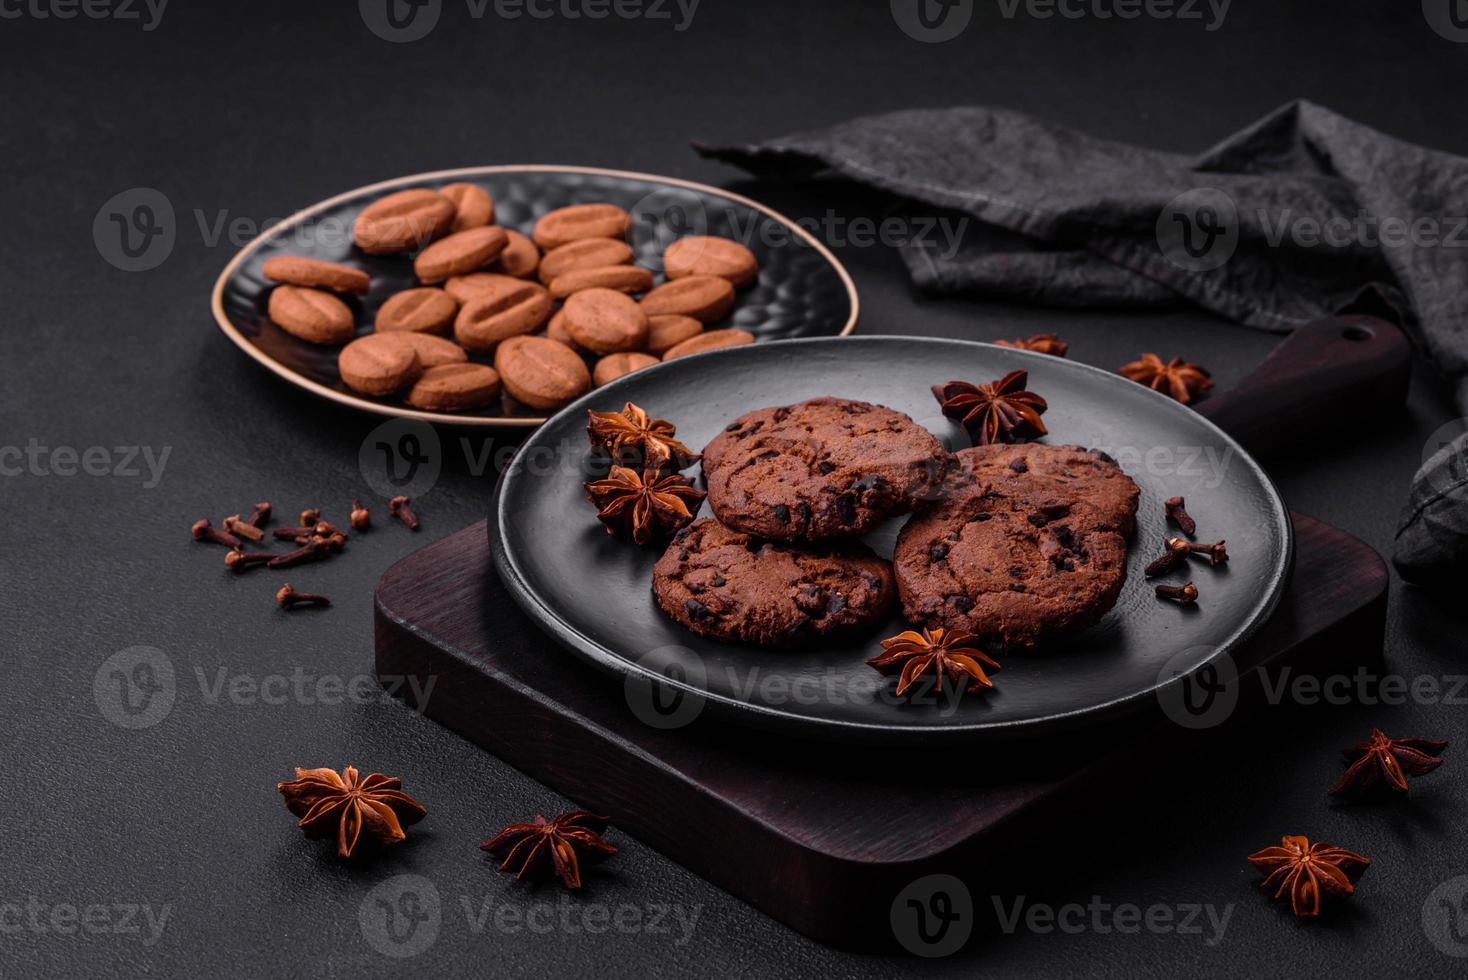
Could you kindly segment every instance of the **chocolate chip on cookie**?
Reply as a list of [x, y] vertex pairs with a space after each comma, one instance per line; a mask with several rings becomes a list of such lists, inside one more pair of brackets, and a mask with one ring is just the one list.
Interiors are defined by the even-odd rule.
[[817, 540], [865, 533], [890, 516], [907, 512], [932, 493], [946, 469], [948, 455], [937, 439], [904, 414], [883, 406], [836, 398], [818, 398], [793, 405], [761, 409], [734, 420], [703, 451], [710, 508], [729, 527], [777, 540]]
[[763, 541], [704, 518], [679, 532], [655, 566], [652, 589], [657, 603], [671, 618], [696, 634], [725, 642], [742, 642], [772, 647], [788, 647], [822, 636], [859, 633], [874, 627], [888, 617], [895, 595], [890, 566], [859, 542], [804, 548]]
[[1081, 447], [1026, 444], [972, 447], [955, 453], [936, 500], [921, 507], [899, 534], [893, 562], [906, 618], [918, 625], [966, 630], [1015, 647], [1033, 646], [1040, 638], [1080, 630], [1097, 622], [1115, 604], [1126, 578], [1127, 538], [1133, 533], [1139, 492], [1135, 483], [1107, 456]]

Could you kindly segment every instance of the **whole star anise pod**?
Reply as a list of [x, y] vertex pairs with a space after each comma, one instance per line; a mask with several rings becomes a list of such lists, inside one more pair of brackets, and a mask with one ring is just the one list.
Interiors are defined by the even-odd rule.
[[1344, 750], [1345, 759], [1353, 760], [1339, 782], [1327, 794], [1332, 796], [1368, 792], [1386, 787], [1399, 792], [1408, 791], [1407, 775], [1420, 776], [1432, 771], [1444, 761], [1438, 757], [1446, 748], [1449, 742], [1415, 737], [1391, 738], [1378, 729], [1373, 729], [1369, 740]]
[[496, 836], [480, 845], [481, 849], [503, 859], [499, 870], [515, 873], [517, 880], [554, 873], [566, 888], [573, 890], [581, 888], [580, 861], [579, 855], [595, 860], [617, 853], [617, 848], [603, 840], [600, 835], [609, 824], [609, 818], [580, 810], [562, 813], [550, 821], [537, 814], [534, 823], [517, 823], [504, 828]]
[[1188, 404], [1211, 389], [1214, 385], [1208, 372], [1199, 365], [1175, 357], [1164, 363], [1158, 355], [1149, 352], [1143, 354], [1139, 360], [1124, 365], [1117, 370], [1122, 376], [1168, 395], [1182, 404]]
[[997, 670], [1001, 666], [973, 644], [977, 638], [973, 633], [936, 628], [932, 630], [906, 631], [882, 641], [883, 653], [867, 661], [869, 665], [887, 674], [898, 664], [902, 664], [895, 694], [903, 697], [924, 674], [931, 673], [940, 685], [945, 679], [955, 682], [967, 682], [965, 694], [994, 686], [984, 671], [985, 666]]
[[1048, 431], [1039, 416], [1048, 409], [1046, 401], [1036, 393], [1027, 391], [1027, 371], [1016, 370], [995, 381], [980, 385], [959, 381], [951, 381], [932, 389], [944, 415], [959, 422], [977, 445], [1016, 441], [1020, 438], [1044, 435]]
[[1049, 333], [1031, 335], [1028, 339], [1017, 338], [1013, 340], [998, 339], [993, 342], [999, 346], [1007, 347], [1049, 354], [1059, 357], [1066, 357], [1068, 350], [1068, 344], [1059, 339], [1057, 335]]
[[645, 470], [640, 477], [633, 469], [614, 465], [608, 478], [583, 484], [588, 497], [598, 508], [597, 516], [606, 526], [609, 534], [629, 537], [640, 546], [667, 535], [692, 522], [694, 513], [706, 495], [695, 488], [687, 478], [675, 474], [664, 476], [654, 469]]
[[592, 447], [607, 454], [615, 461], [656, 470], [669, 468], [680, 472], [701, 457], [675, 438], [676, 427], [668, 421], [649, 417], [646, 411], [629, 401], [620, 412], [601, 412], [589, 410], [587, 429]]
[[1248, 860], [1267, 875], [1260, 885], [1266, 889], [1278, 885], [1273, 897], [1280, 900], [1288, 891], [1294, 914], [1299, 917], [1314, 917], [1320, 915], [1322, 896], [1343, 897], [1353, 893], [1355, 883], [1371, 863], [1369, 859], [1330, 844], [1320, 843], [1312, 845], [1306, 837], [1285, 835], [1282, 839], [1282, 846], [1266, 848], [1249, 856]]
[[349, 858], [364, 840], [379, 847], [399, 843], [407, 837], [402, 827], [422, 821], [427, 809], [400, 789], [402, 780], [375, 772], [361, 779], [357, 769], [347, 765], [340, 775], [330, 768], [295, 769], [297, 779], [277, 785], [290, 812], [301, 818], [298, 824], [309, 840], [336, 836], [338, 855]]

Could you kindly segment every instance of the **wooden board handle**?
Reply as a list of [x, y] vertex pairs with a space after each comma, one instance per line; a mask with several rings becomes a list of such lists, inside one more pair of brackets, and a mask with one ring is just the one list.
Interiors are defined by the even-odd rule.
[[1299, 328], [1273, 350], [1258, 367], [1231, 390], [1213, 395], [1195, 407], [1257, 455], [1300, 445], [1302, 440], [1336, 432], [1398, 408], [1404, 401], [1410, 371], [1411, 345], [1400, 328], [1387, 320], [1365, 315], [1339, 315], [1319, 320]]

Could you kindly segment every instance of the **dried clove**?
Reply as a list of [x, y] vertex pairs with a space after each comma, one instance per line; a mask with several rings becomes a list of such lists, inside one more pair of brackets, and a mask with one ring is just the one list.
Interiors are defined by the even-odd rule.
[[1155, 587], [1155, 593], [1158, 598], [1171, 600], [1183, 605], [1194, 604], [1199, 596], [1199, 592], [1194, 583], [1189, 582], [1181, 586], [1176, 586], [1160, 584]]
[[420, 523], [416, 515], [410, 507], [408, 497], [399, 495], [391, 499], [389, 503], [391, 513], [411, 530], [419, 530]]
[[1176, 496], [1165, 500], [1164, 507], [1166, 517], [1171, 521], [1190, 538], [1196, 534], [1196, 522], [1187, 512], [1185, 508], [1185, 498], [1181, 496]]
[[1144, 571], [1145, 577], [1150, 578], [1165, 574], [1184, 562], [1191, 550], [1188, 542], [1180, 538], [1171, 538], [1167, 540], [1164, 553], [1147, 565]]
[[236, 535], [214, 528], [208, 519], [200, 519], [191, 526], [191, 534], [194, 540], [199, 541], [219, 544], [231, 548], [237, 548], [243, 543]]
[[296, 591], [288, 582], [276, 593], [276, 600], [281, 607], [288, 610], [299, 607], [306, 606], [329, 607], [332, 601], [326, 596]]
[[234, 548], [229, 551], [225, 557], [224, 562], [227, 567], [236, 572], [241, 572], [252, 566], [265, 564], [277, 557], [274, 553], [266, 552], [245, 552], [238, 548]]
[[370, 512], [364, 507], [359, 499], [353, 499], [350, 515], [350, 525], [353, 530], [366, 530], [370, 525]]

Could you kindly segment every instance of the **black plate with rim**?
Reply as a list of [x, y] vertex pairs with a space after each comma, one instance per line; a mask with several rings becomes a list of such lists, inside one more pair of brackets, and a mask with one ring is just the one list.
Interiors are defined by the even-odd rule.
[[395, 292], [417, 285], [409, 256], [368, 256], [351, 243], [351, 228], [362, 207], [389, 193], [411, 187], [436, 188], [454, 182], [474, 182], [488, 189], [495, 202], [497, 224], [528, 234], [536, 219], [549, 210], [578, 203], [609, 202], [625, 207], [635, 216], [630, 238], [638, 264], [652, 269], [661, 283], [661, 249], [682, 235], [709, 234], [736, 239], [751, 248], [761, 264], [758, 282], [739, 291], [735, 310], [719, 325], [746, 329], [762, 340], [848, 335], [855, 327], [859, 307], [853, 282], [844, 267], [819, 241], [793, 221], [748, 198], [709, 186], [655, 175], [573, 166], [516, 165], [468, 168], [413, 175], [357, 189], [312, 206], [275, 225], [244, 247], [224, 269], [214, 287], [211, 305], [218, 326], [243, 351], [283, 379], [327, 399], [373, 413], [455, 425], [533, 427], [544, 422], [543, 414], [507, 404], [494, 412], [455, 413], [419, 411], [393, 400], [360, 396], [342, 383], [335, 364], [339, 348], [311, 344], [293, 337], [268, 320], [265, 309], [271, 284], [260, 272], [265, 261], [275, 255], [302, 255], [363, 268], [372, 276], [372, 291], [366, 298], [347, 297], [357, 317], [359, 335], [370, 331], [379, 305]]
[[[528, 439], [500, 481], [488, 526], [498, 573], [522, 608], [559, 644], [615, 675], [648, 677], [690, 693], [699, 704], [734, 721], [818, 737], [931, 739], [1045, 733], [1110, 717], [1143, 706], [1183, 675], [1223, 656], [1263, 623], [1281, 596], [1292, 560], [1292, 532], [1287, 509], [1267, 475], [1237, 443], [1201, 415], [1155, 392], [1108, 372], [1052, 356], [963, 341], [859, 336], [841, 342], [794, 341], [725, 350], [674, 361], [623, 378], [568, 407]], [[777, 651], [711, 642], [685, 631], [661, 614], [650, 594], [651, 570], [662, 548], [639, 548], [607, 537], [584, 496], [587, 409], [616, 409], [629, 400], [677, 424], [679, 437], [698, 450], [730, 420], [749, 410], [828, 394], [880, 403], [908, 413], [954, 450], [970, 444], [964, 431], [942, 416], [928, 388], [953, 378], [985, 382], [1018, 367], [1029, 370], [1030, 387], [1049, 400], [1047, 442], [1084, 444], [1111, 453], [1141, 488], [1137, 533], [1130, 550], [1127, 581], [1117, 605], [1093, 628], [1034, 652], [1005, 657], [991, 692], [917, 703], [897, 701], [892, 684], [863, 663], [880, 649], [878, 640], [907, 627], [899, 615], [862, 641]], [[1214, 570], [1197, 561], [1189, 571], [1203, 595], [1196, 607], [1159, 601], [1141, 571], [1171, 533], [1163, 520], [1162, 501], [1185, 494], [1203, 539], [1227, 538], [1231, 562]], [[897, 518], [864, 539], [887, 558], [904, 518]]]

